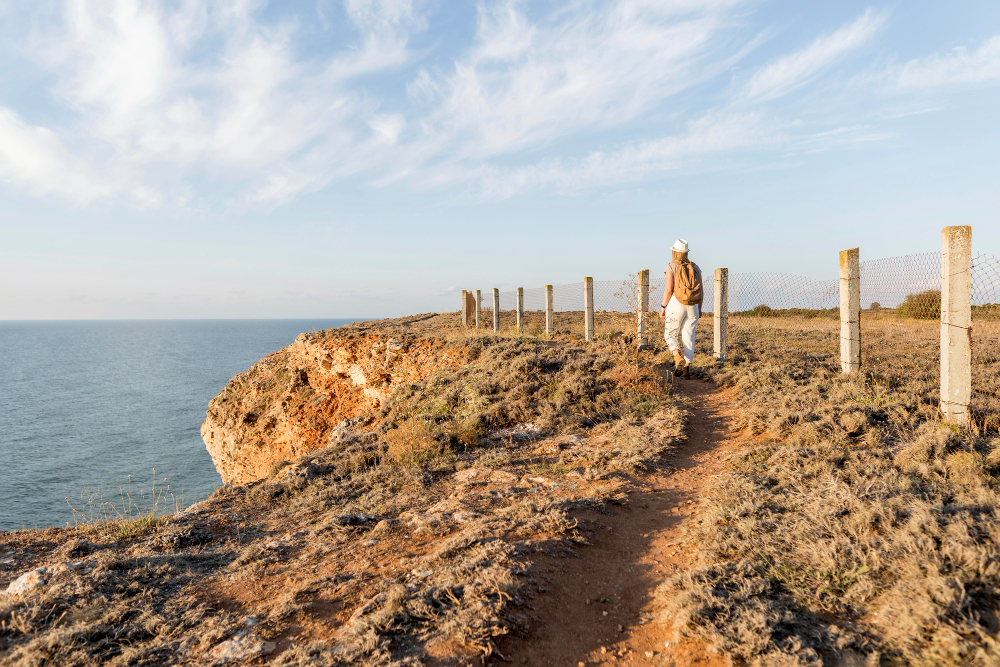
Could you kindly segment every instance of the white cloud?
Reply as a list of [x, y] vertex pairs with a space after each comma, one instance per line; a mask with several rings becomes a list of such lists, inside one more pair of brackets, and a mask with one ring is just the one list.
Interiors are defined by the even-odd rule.
[[397, 143], [398, 138], [406, 123], [405, 118], [400, 114], [379, 114], [369, 119], [368, 124], [380, 139], [391, 144]]
[[555, 159], [543, 161], [537, 164], [507, 169], [488, 166], [467, 170], [451, 167], [432, 174], [438, 182], [458, 181], [473, 182], [487, 197], [504, 198], [528, 190], [550, 188], [563, 192], [577, 191], [584, 188], [637, 181], [652, 175], [681, 170], [702, 159], [784, 143], [783, 134], [771, 128], [757, 114], [736, 114], [725, 116], [710, 114], [688, 124], [686, 133], [631, 143], [610, 152], [597, 151], [580, 160], [570, 161]]
[[[371, 168], [374, 158], [370, 144], [392, 138], [392, 116], [385, 115], [378, 140], [357, 133], [378, 106], [347, 85], [352, 78], [399, 65], [408, 58], [406, 29], [414, 23], [410, 2], [349, 0], [346, 9], [361, 39], [320, 59], [304, 58], [296, 49], [297, 26], [292, 23], [262, 23], [259, 4], [230, 0], [209, 5], [186, 0], [178, 7], [127, 0], [71, 0], [58, 26], [34, 37], [28, 46], [56, 77], [55, 89], [65, 108], [76, 114], [75, 123], [50, 129], [55, 144], [60, 136], [73, 136], [78, 158], [59, 153], [66, 169], [88, 168], [91, 172], [131, 173], [145, 185], [128, 190], [139, 203], [149, 203], [151, 191], [175, 190], [175, 200], [187, 195], [188, 183], [207, 178], [245, 191], [237, 200], [276, 204], [326, 184], [332, 176]], [[34, 190], [65, 194], [76, 201], [116, 195], [121, 189], [99, 187], [94, 180], [79, 179], [73, 187], [55, 182], [36, 183]], [[89, 194], [83, 192], [86, 182], [95, 183]]]
[[753, 100], [772, 99], [786, 94], [813, 79], [818, 73], [827, 68], [843, 56], [869, 41], [884, 23], [886, 17], [869, 9], [850, 24], [829, 35], [819, 37], [803, 50], [783, 56], [753, 74], [742, 93], [744, 97]]
[[726, 12], [736, 3], [684, 3], [627, 1], [603, 3], [579, 2], [532, 21], [519, 1], [481, 6], [474, 44], [467, 55], [457, 59], [452, 70], [434, 80], [422, 72], [411, 86], [411, 95], [417, 99], [437, 96], [435, 107], [423, 123], [436, 142], [452, 139], [449, 152], [456, 158], [480, 159], [549, 143], [573, 132], [598, 130], [627, 123], [667, 99], [727, 69], [736, 50], [721, 37], [729, 24]]
[[101, 178], [73, 157], [52, 131], [45, 128], [29, 125], [12, 110], [0, 107], [0, 178], [23, 188], [35, 195], [59, 194], [77, 203], [84, 203], [116, 194], [121, 187], [112, 182]]
[[[861, 145], [890, 137], [871, 116], [822, 121], [812, 109], [809, 132], [790, 123], [803, 99], [792, 94], [874, 39], [887, 17], [870, 9], [844, 26], [728, 85], [722, 78], [760, 43], [760, 32], [746, 29], [755, 0], [571, 0], [549, 9], [520, 0], [482, 0], [468, 39], [434, 35], [430, 46], [412, 47], [413, 36], [430, 25], [420, 0], [343, 0], [342, 25], [328, 27], [335, 40], [303, 17], [255, 0], [70, 0], [53, 23], [48, 9], [24, 24], [45, 26], [16, 46], [48, 71], [49, 110], [0, 108], [0, 178], [32, 193], [63, 196], [79, 203], [120, 196], [146, 207], [163, 200], [202, 210], [220, 204], [249, 208], [272, 207], [348, 177], [366, 177], [377, 187], [396, 183], [415, 188], [462, 186], [494, 198], [540, 188], [568, 191], [638, 180], [659, 173], [727, 164], [726, 156], [778, 145], [797, 152]], [[880, 75], [882, 86], [907, 90], [958, 82], [980, 83], [1000, 78], [1000, 36], [975, 49], [917, 59]]]
[[959, 47], [944, 55], [935, 55], [910, 61], [900, 69], [896, 78], [896, 84], [899, 89], [915, 89], [960, 84], [978, 84], [1000, 80], [1000, 35], [988, 39], [977, 51], [969, 52], [965, 47]]

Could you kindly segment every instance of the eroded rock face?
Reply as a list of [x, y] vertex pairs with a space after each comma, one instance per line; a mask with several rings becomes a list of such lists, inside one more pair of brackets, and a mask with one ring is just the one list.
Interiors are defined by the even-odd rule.
[[201, 434], [214, 463], [225, 483], [240, 484], [267, 476], [276, 462], [293, 460], [313, 450], [327, 446], [338, 435], [337, 426], [348, 420], [372, 424], [380, 407], [398, 386], [421, 378], [444, 364], [458, 364], [458, 352], [444, 349], [442, 343], [426, 340], [403, 341], [371, 335], [335, 335], [319, 332], [300, 335], [293, 344], [261, 360], [248, 371], [233, 378], [222, 392], [210, 402]]

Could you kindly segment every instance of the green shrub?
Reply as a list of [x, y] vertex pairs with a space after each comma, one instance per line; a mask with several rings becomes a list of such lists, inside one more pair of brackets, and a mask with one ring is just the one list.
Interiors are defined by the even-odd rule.
[[927, 319], [939, 319], [941, 309], [941, 290], [932, 289], [917, 293], [907, 295], [903, 303], [896, 308], [896, 316], [902, 318]]

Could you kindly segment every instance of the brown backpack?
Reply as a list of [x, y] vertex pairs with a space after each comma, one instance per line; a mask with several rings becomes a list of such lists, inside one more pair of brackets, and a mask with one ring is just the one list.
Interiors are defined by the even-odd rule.
[[674, 297], [682, 304], [690, 306], [698, 304], [703, 299], [703, 286], [701, 278], [695, 268], [694, 264], [689, 261], [679, 261], [675, 263], [677, 267], [675, 272], [674, 291]]

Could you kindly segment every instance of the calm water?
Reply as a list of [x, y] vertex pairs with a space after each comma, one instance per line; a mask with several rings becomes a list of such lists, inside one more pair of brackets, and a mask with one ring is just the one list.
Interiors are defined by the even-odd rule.
[[165, 476], [172, 491], [183, 494], [185, 505], [207, 497], [221, 482], [198, 432], [209, 402], [234, 375], [244, 371], [262, 357], [291, 343], [300, 332], [337, 327], [353, 320], [340, 319], [311, 320], [186, 320], [19, 322], [0, 322], [0, 530], [39, 526], [63, 525], [74, 520], [65, 498], [79, 505], [81, 493], [88, 489], [119, 490], [132, 474], [133, 486], [149, 489], [155, 467], [160, 486]]

